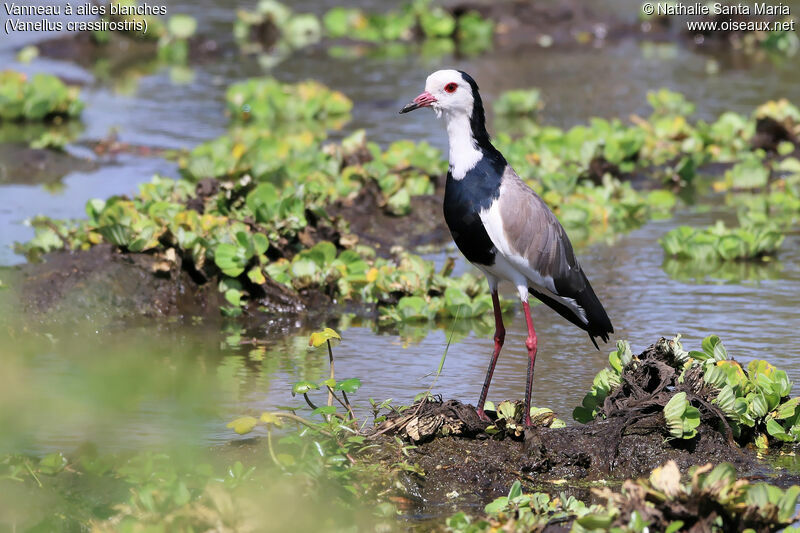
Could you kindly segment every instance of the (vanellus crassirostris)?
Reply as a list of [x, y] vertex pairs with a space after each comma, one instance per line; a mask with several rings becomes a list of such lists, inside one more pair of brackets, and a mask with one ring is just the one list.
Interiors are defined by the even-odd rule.
[[485, 125], [485, 114], [477, 84], [469, 74], [455, 70], [439, 70], [427, 78], [424, 92], [403, 108], [401, 114], [425, 107], [431, 107], [439, 117], [444, 117], [449, 140], [449, 162], [444, 201], [444, 217], [457, 246], [466, 258], [485, 274], [491, 291], [496, 325], [495, 345], [477, 407], [478, 414], [485, 420], [484, 405], [497, 359], [504, 342], [505, 332], [498, 300], [498, 284], [502, 279], [511, 282], [517, 289], [524, 312], [528, 330], [526, 345], [529, 357], [525, 402], [525, 424], [531, 426], [530, 405], [537, 340], [528, 302], [530, 293], [573, 324], [586, 331], [597, 349], [596, 336], [607, 342], [614, 327], [574, 255], [572, 246], [561, 224], [540, 197], [521, 180], [502, 155], [492, 144]]

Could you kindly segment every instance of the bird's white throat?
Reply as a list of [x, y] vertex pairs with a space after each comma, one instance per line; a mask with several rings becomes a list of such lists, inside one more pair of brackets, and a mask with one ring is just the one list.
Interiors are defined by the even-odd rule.
[[444, 113], [449, 141], [449, 161], [451, 174], [454, 180], [462, 180], [470, 169], [474, 168], [483, 155], [473, 136], [470, 121], [470, 114], [460, 111], [445, 111]]

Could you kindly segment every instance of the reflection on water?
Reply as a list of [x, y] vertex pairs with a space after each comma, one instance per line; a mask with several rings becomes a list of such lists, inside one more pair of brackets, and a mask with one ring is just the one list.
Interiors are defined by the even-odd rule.
[[683, 260], [672, 258], [665, 258], [662, 267], [670, 278], [684, 282], [731, 282], [735, 283], [744, 282], [754, 282], [780, 279], [783, 271], [783, 264], [779, 261], [772, 260], [766, 261], [759, 260], [741, 261], [717, 261]]

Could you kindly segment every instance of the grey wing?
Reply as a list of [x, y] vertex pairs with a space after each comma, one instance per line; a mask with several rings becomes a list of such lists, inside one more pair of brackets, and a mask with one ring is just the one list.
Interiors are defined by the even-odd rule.
[[594, 337], [599, 337], [607, 342], [609, 333], [613, 333], [613, 327], [604, 308], [594, 292], [573, 251], [572, 245], [563, 227], [542, 199], [519, 178], [509, 165], [503, 175], [503, 187], [499, 205], [504, 232], [510, 249], [516, 254], [526, 259], [529, 266], [545, 280], [552, 280], [551, 287], [530, 286], [528, 291], [572, 323], [588, 332], [593, 342], [597, 345]]

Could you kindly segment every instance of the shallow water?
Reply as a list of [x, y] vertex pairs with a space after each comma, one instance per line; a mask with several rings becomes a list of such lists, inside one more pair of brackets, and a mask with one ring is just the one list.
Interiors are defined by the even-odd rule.
[[[224, 426], [227, 421], [246, 413], [255, 414], [284, 405], [302, 406], [302, 398], [291, 398], [291, 383], [300, 380], [318, 381], [328, 375], [327, 352], [307, 348], [308, 329], [291, 329], [284, 338], [264, 337], [259, 328], [244, 330], [236, 322], [171, 321], [154, 327], [149, 322], [111, 326], [95, 332], [65, 332], [54, 329], [55, 338], [30, 345], [31, 358], [15, 360], [29, 382], [28, 389], [44, 391], [31, 405], [52, 415], [53, 420], [36, 426], [30, 452], [72, 448], [87, 440], [109, 448], [135, 449], [174, 439], [222, 445], [236, 436]], [[800, 240], [795, 236], [787, 240], [773, 279], [734, 283], [711, 279], [689, 283], [671, 279], [661, 267], [662, 253], [656, 239], [678, 222], [674, 221], [653, 222], [620, 238], [613, 245], [596, 245], [581, 253], [582, 263], [616, 327], [611, 343], [596, 351], [583, 333], [544, 306], [535, 306], [533, 313], [539, 341], [532, 403], [554, 409], [566, 422], [591, 385], [594, 375], [607, 364], [607, 354], [617, 339], [628, 339], [636, 354], [661, 336], [671, 337], [681, 332], [686, 349], [697, 349], [703, 337], [713, 332], [721, 337], [731, 355], [741, 361], [764, 357], [786, 371], [794, 382], [800, 381], [800, 368], [795, 363], [800, 344], [796, 336], [796, 295], [800, 293]], [[419, 327], [398, 333], [376, 334], [372, 323], [348, 326], [346, 319], [326, 323], [343, 331], [343, 341], [335, 350], [337, 377], [359, 377], [364, 384], [354, 398], [362, 414], [370, 412], [367, 400], [393, 398], [397, 405], [406, 404], [432, 384], [450, 332]], [[492, 346], [490, 328], [485, 333], [456, 338], [447, 355], [443, 371], [432, 392], [471, 403], [477, 400]], [[525, 319], [515, 311], [489, 394], [490, 401], [523, 398], [527, 363]], [[681, 213], [676, 220], [693, 225], [707, 224], [726, 214], [713, 211], [701, 214]], [[106, 388], [103, 382], [122, 383], [132, 374], [142, 380], [139, 387]], [[170, 390], [160, 377], [175, 380], [176, 389]], [[324, 402], [324, 395], [317, 393], [315, 402]]]
[[[125, 325], [93, 334], [54, 331], [54, 341], [32, 341], [24, 358], [13, 359], [16, 370], [41, 394], [29, 410], [10, 414], [10, 420], [25, 427], [19, 444], [31, 451], [69, 448], [89, 439], [113, 448], [135, 448], [182, 436], [210, 444], [228, 442], [234, 436], [223, 424], [237, 415], [300, 402], [289, 395], [293, 380], [321, 378], [326, 373], [327, 355], [304, 348], [309, 330], [287, 330], [285, 338], [267, 340], [267, 353], [250, 355], [251, 346], [232, 347], [225, 341], [237, 324], [187, 322]], [[277, 67], [272, 74], [283, 80], [317, 79], [348, 94], [356, 104], [348, 131], [365, 127], [369, 138], [384, 144], [403, 138], [425, 140], [445, 149], [444, 131], [424, 112], [399, 118], [396, 111], [419, 92], [429, 71], [452, 65], [470, 72], [480, 81], [486, 101], [509, 88], [539, 86], [546, 102], [542, 120], [563, 126], [579, 123], [591, 116], [620, 117], [647, 113], [645, 92], [664, 86], [680, 91], [697, 103], [698, 117], [711, 118], [726, 110], [746, 112], [769, 98], [798, 96], [796, 59], [776, 64], [701, 54], [676, 45], [650, 45], [628, 41], [600, 48], [536, 49], [513, 55], [496, 53], [466, 60], [451, 57], [333, 60], [321, 46], [300, 52]], [[800, 257], [798, 236], [787, 238], [778, 264], [752, 276], [763, 281], [685, 281], [670, 278], [662, 267], [663, 255], [656, 240], [677, 224], [703, 225], [731, 216], [712, 199], [710, 210], [700, 213], [688, 209], [669, 221], [652, 222], [608, 244], [600, 243], [581, 251], [581, 261], [617, 329], [612, 340], [627, 338], [637, 352], [660, 337], [683, 333], [686, 347], [696, 347], [707, 333], [720, 334], [731, 354], [742, 360], [763, 357], [786, 369], [792, 379], [799, 380], [796, 304], [800, 288]], [[113, 129], [121, 142], [157, 148], [188, 148], [225, 132], [222, 96], [228, 83], [265, 72], [253, 59], [224, 57], [194, 66], [191, 82], [176, 85], [169, 66], [133, 64], [105, 78], [71, 62], [39, 59], [28, 65], [17, 65], [12, 48], [22, 43], [0, 40], [0, 63], [30, 72], [47, 71], [84, 83], [85, 127], [77, 143], [103, 140]], [[155, 173], [177, 176], [176, 165], [160, 158], [123, 155], [97, 158], [98, 170], [66, 172], [57, 187], [19, 181], [0, 185], [0, 265], [22, 262], [9, 245], [33, 235], [22, 221], [40, 212], [55, 217], [81, 217], [86, 199], [132, 192]], [[347, 328], [343, 328], [344, 342], [336, 348], [337, 376], [361, 378], [364, 384], [357, 397], [363, 407], [369, 397], [406, 403], [430, 385], [446, 345], [448, 333], [440, 328], [412, 342], [397, 334], [376, 334], [371, 323]], [[551, 408], [568, 421], [613, 344], [595, 351], [585, 335], [541, 305], [533, 311], [539, 342], [533, 403]], [[470, 402], [476, 401], [492, 345], [490, 330], [458, 340], [451, 348], [433, 392]], [[515, 313], [495, 375], [489, 399], [522, 398], [527, 362], [522, 314]], [[208, 0], [199, 3], [166, 2], [171, 12], [186, 11], [199, 18], [201, 32], [228, 40], [231, 7]], [[133, 374], [140, 377], [140, 388], [112, 390], [102, 385]], [[609, 2], [619, 13], [636, 16], [630, 2]], [[294, 3], [295, 9], [322, 11], [322, 3]], [[81, 146], [70, 150], [76, 157], [96, 157]], [[720, 66], [717, 74], [707, 74], [706, 65], [711, 58]], [[47, 425], [30, 421], [47, 413]]]

